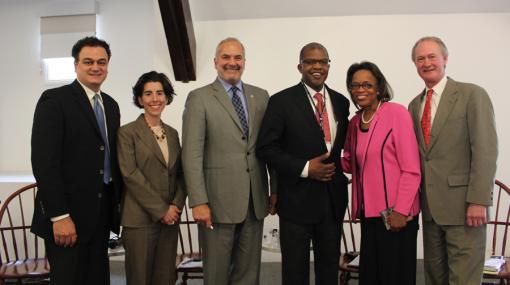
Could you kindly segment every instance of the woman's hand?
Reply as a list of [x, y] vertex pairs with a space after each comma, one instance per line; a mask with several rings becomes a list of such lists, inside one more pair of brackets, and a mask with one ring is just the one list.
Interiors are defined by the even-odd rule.
[[408, 217], [399, 213], [395, 211], [392, 211], [388, 218], [388, 223], [390, 226], [390, 230], [394, 232], [398, 232], [399, 231], [406, 226], [407, 222], [408, 221], [409, 221]]
[[176, 205], [172, 204], [171, 203], [165, 215], [161, 220], [161, 222], [168, 225], [172, 225], [176, 224], [179, 220], [182, 210], [179, 209]]

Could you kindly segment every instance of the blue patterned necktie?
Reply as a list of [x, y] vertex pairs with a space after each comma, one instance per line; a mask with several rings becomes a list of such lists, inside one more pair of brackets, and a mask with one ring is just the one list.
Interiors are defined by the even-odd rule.
[[232, 96], [232, 103], [237, 113], [239, 118], [245, 135], [248, 137], [249, 130], [245, 112], [240, 98], [237, 92], [238, 91], [237, 87], [233, 86], [232, 88], [231, 86]]
[[110, 153], [107, 135], [106, 130], [105, 118], [102, 106], [99, 102], [99, 94], [95, 94], [93, 98], [94, 106], [94, 111], [95, 115], [102, 138], [104, 142], [105, 147], [104, 148], [105, 152], [104, 157], [103, 180], [105, 184], [109, 184], [111, 176], [110, 161], [109, 157]]

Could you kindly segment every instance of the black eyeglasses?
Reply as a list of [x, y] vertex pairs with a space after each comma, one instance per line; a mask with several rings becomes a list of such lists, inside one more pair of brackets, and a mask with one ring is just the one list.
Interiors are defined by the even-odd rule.
[[328, 65], [330, 63], [330, 59], [304, 59], [300, 61], [302, 62], [300, 63], [307, 65], [312, 65], [319, 64], [325, 66], [323, 65]]
[[356, 83], [352, 83], [349, 85], [349, 89], [352, 90], [356, 90], [360, 88], [360, 87], [366, 90], [373, 88], [376, 85], [366, 82], [361, 83], [363, 84]]

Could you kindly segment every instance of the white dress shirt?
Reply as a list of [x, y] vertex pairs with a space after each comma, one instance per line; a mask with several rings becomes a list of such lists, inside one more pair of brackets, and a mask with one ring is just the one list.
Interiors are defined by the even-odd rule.
[[[431, 128], [432, 128], [435, 116], [436, 113], [440, 102], [441, 96], [445, 88], [447, 82], [447, 78], [445, 75], [436, 85], [432, 87], [433, 93], [431, 101]], [[425, 94], [424, 98], [421, 102], [421, 113], [420, 118], [422, 116], [426, 100], [426, 95], [429, 88], [425, 88]]]
[[[337, 122], [336, 122], [330, 97], [324, 84], [321, 91], [319, 91], [323, 96], [325, 103], [325, 111], [328, 115], [329, 128], [331, 133], [331, 142], [327, 142], [325, 141], [328, 152], [331, 151], [332, 146], [334, 142], [336, 136], [337, 126]], [[306, 84], [304, 84], [308, 90], [310, 105], [315, 115], [316, 111], [317, 101], [313, 96], [318, 92]], [[302, 171], [301, 176], [303, 178], [307, 178], [308, 176], [309, 161], [308, 160]]]

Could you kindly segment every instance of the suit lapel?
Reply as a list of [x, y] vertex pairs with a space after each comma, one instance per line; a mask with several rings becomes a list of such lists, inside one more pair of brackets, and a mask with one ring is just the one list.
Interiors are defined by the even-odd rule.
[[442, 95], [441, 96], [440, 102], [436, 112], [432, 126], [430, 137], [429, 145], [428, 149], [431, 150], [437, 140], [438, 136], [451, 113], [452, 110], [458, 97], [457, 91], [455, 83], [449, 78]]
[[215, 97], [224, 108], [238, 127], [241, 132], [243, 132], [242, 126], [240, 122], [239, 118], [229, 97], [227, 93], [221, 84], [218, 80], [214, 81], [211, 86], [213, 90], [213, 94]]
[[254, 126], [256, 111], [256, 103], [257, 105], [256, 99], [256, 95], [255, 97], [251, 87], [244, 84], [243, 85], [243, 90], [246, 100], [248, 112], [248, 118], [249, 134], [249, 138], [251, 138], [253, 133], [252, 130], [254, 130]]
[[[136, 129], [137, 135], [140, 141], [146, 145], [162, 164], [166, 167], [168, 167], [165, 161], [164, 157], [158, 144], [152, 132], [147, 125], [144, 118], [142, 113], [136, 120]], [[167, 140], [168, 142], [168, 137]]]
[[421, 127], [421, 115], [420, 117], [421, 109], [421, 104], [425, 98], [425, 88], [416, 100], [411, 104], [410, 112], [411, 112], [414, 125], [416, 132], [417, 137], [419, 146], [421, 150], [421, 151], [426, 152], [425, 145], [422, 128]]
[[[176, 162], [179, 150], [179, 143], [176, 137], [167, 135], [168, 156], [168, 168], [171, 169], [174, 167]], [[167, 134], [170, 134], [171, 128], [164, 124], [165, 125], [163, 125]]]
[[98, 136], [102, 139], [101, 133], [99, 129], [97, 121], [91, 104], [84, 90], [77, 80], [76, 80], [70, 85], [75, 97], [75, 99], [78, 104], [88, 120], [91, 124], [92, 126], [95, 130]]
[[333, 91], [326, 85], [326, 90], [327, 88], [328, 95], [331, 101], [332, 108], [332, 112], [328, 112], [328, 116], [333, 115], [334, 117], [334, 122], [336, 125], [337, 129], [335, 137], [333, 139], [331, 151], [333, 153], [340, 144], [338, 139], [342, 132], [338, 129], [339, 125], [338, 118], [342, 118], [341, 110], [340, 105], [341, 107], [341, 103], [339, 100], [339, 96], [335, 96]]
[[114, 105], [109, 96], [103, 92], [101, 93], [103, 102], [104, 110], [106, 121], [108, 139], [109, 143], [115, 142], [116, 130], [118, 128], [115, 124], [114, 115], [116, 113], [114, 109]]
[[[306, 122], [310, 128], [316, 134], [310, 134], [316, 137], [320, 137], [324, 142], [324, 135], [318, 123], [315, 115], [315, 111], [311, 104], [309, 97], [305, 90], [305, 86], [301, 83], [300, 83], [293, 88], [296, 88], [296, 92], [292, 92], [293, 96], [295, 96], [294, 100], [293, 100], [298, 107], [301, 111], [304, 116]], [[325, 147], [325, 141], [324, 144]]]

